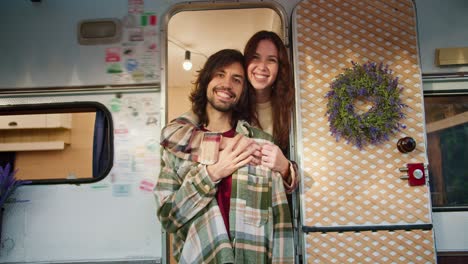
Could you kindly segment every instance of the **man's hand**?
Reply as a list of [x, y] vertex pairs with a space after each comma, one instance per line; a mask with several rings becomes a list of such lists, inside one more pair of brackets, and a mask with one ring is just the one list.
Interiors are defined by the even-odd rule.
[[225, 139], [225, 143], [219, 153], [218, 160], [215, 164], [207, 166], [207, 170], [210, 177], [214, 182], [231, 175], [238, 169], [243, 166], [244, 166], [250, 162], [255, 161], [254, 153], [260, 154], [260, 146], [252, 139], [245, 137], [241, 134], [237, 134], [234, 138], [230, 139], [223, 138], [223, 142]]
[[[261, 147], [260, 147], [252, 153], [252, 158], [249, 164], [253, 166], [256, 166], [261, 164], [261, 160], [262, 156], [261, 151]], [[234, 141], [239, 139], [227, 137], [222, 137], [220, 144], [220, 148], [219, 150], [221, 151], [226, 148], [227, 145], [230, 144], [236, 144]]]

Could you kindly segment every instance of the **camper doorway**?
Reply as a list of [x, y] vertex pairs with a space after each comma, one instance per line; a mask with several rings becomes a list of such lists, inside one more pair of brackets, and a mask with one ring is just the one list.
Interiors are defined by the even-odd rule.
[[[287, 37], [284, 15], [277, 7], [270, 4], [251, 4], [245, 3], [241, 5], [228, 3], [222, 4], [210, 4], [208, 9], [208, 5], [192, 3], [177, 6], [168, 15], [166, 43], [167, 47], [166, 70], [167, 83], [166, 98], [166, 117], [168, 122], [190, 110], [191, 106], [189, 96], [199, 71], [203, 66], [209, 56], [222, 49], [236, 49], [242, 52], [249, 38], [255, 33], [261, 30], [275, 31], [287, 43]], [[171, 238], [168, 237], [166, 254], [169, 263], [177, 263], [171, 255]], [[185, 60], [191, 62], [191, 68], [184, 65]]]

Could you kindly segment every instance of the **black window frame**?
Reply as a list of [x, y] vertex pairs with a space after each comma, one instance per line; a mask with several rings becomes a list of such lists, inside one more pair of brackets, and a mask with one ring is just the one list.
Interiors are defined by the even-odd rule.
[[112, 115], [108, 109], [102, 104], [98, 102], [88, 101], [77, 101], [75, 102], [43, 103], [33, 104], [0, 105], [0, 115], [14, 115], [31, 114], [39, 112], [44, 113], [77, 113], [89, 110], [96, 111], [102, 111], [105, 117], [105, 126], [107, 126], [106, 135], [106, 149], [108, 157], [108, 163], [104, 170], [103, 168], [99, 174], [90, 178], [65, 179], [40, 179], [28, 180], [30, 185], [51, 184], [84, 184], [98, 182], [105, 178], [109, 173], [113, 166], [114, 158], [114, 139], [113, 141], [114, 133]]

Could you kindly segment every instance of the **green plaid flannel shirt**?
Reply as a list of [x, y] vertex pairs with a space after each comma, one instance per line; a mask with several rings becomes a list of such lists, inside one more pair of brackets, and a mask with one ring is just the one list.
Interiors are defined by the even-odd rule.
[[[161, 172], [155, 190], [155, 194], [158, 207], [158, 217], [164, 229], [168, 232], [174, 234], [173, 245], [173, 256], [181, 263], [294, 263], [294, 253], [293, 230], [289, 207], [281, 175], [262, 166], [246, 166], [241, 168], [232, 175], [232, 190], [229, 217], [230, 224], [229, 237], [215, 197], [217, 186], [211, 181], [206, 170], [206, 166], [177, 156], [163, 148], [161, 158]], [[236, 128], [237, 132], [252, 138], [259, 142], [271, 141], [270, 135], [258, 129], [250, 127], [246, 122], [240, 121]], [[220, 141], [220, 134], [213, 133], [205, 136], [212, 137], [213, 142]]]

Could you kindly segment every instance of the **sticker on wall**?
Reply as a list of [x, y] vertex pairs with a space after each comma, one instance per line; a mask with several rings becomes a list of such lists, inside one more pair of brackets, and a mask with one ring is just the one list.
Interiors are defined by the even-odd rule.
[[131, 172], [137, 172], [137, 162], [135, 156], [132, 156], [130, 166], [131, 164], [130, 169], [131, 167]]
[[156, 153], [154, 152], [158, 151], [159, 147], [159, 140], [153, 139], [155, 138], [150, 138], [146, 143], [146, 148], [149, 152]]
[[99, 190], [105, 190], [109, 188], [111, 186], [107, 183], [96, 183], [98, 184], [94, 184], [90, 186], [90, 189], [98, 191]]
[[139, 186], [139, 189], [146, 192], [152, 192], [155, 186], [155, 182], [151, 179], [142, 179]]
[[137, 56], [137, 48], [135, 44], [133, 43], [123, 43], [122, 46], [122, 53], [123, 57], [128, 58], [133, 58]]
[[153, 27], [147, 27], [143, 29], [144, 31], [144, 35], [145, 42], [144, 44], [146, 53], [147, 52], [153, 52], [157, 51], [158, 45], [157, 47], [158, 33], [157, 28]]
[[[145, 171], [144, 161], [148, 153], [145, 146], [141, 145], [135, 148], [133, 157], [132, 158], [132, 168], [131, 166], [132, 172], [139, 172], [144, 173]], [[142, 136], [143, 138], [145, 137], [143, 136]]]
[[136, 27], [138, 28], [130, 28], [128, 31], [128, 41], [143, 41], [144, 39], [144, 33], [143, 28]]
[[130, 132], [128, 132], [128, 128], [125, 126], [121, 124], [119, 126], [114, 129], [114, 134], [117, 135], [126, 135]]
[[115, 97], [111, 99], [109, 105], [111, 107], [109, 107], [112, 112], [120, 112], [122, 105], [122, 100], [119, 98]]
[[127, 127], [123, 123], [119, 124], [114, 128], [114, 137], [116, 140], [120, 140], [124, 139], [126, 140], [128, 139], [129, 131]]
[[130, 195], [131, 185], [129, 184], [114, 184], [113, 187], [113, 196], [118, 197], [125, 197]]
[[144, 0], [128, 0], [128, 13], [131, 14], [139, 14], [143, 13], [144, 7]]
[[114, 84], [127, 84], [132, 82], [132, 78], [130, 74], [129, 73], [122, 70], [122, 72], [118, 73], [112, 75], [113, 79], [112, 80]]
[[146, 125], [149, 126], [157, 126], [158, 124], [158, 120], [156, 116], [157, 115], [147, 115]]
[[121, 58], [120, 57], [120, 47], [113, 47], [109, 48], [106, 48], [105, 61], [108, 62], [120, 62]]
[[140, 70], [137, 70], [133, 72], [132, 71], [131, 75], [134, 81], [139, 82], [143, 81], [145, 78], [145, 74], [144, 72]]
[[157, 52], [157, 43], [155, 42], [149, 41], [144, 43], [145, 52], [147, 52], [152, 53]]
[[144, 27], [147, 26], [156, 26], [157, 22], [157, 16], [153, 13], [145, 13], [140, 16], [140, 25]]
[[140, 112], [140, 103], [138, 99], [134, 97], [128, 96], [130, 97], [124, 97], [124, 103], [126, 107], [127, 113], [126, 113], [129, 119], [129, 120], [135, 118], [139, 116]]
[[125, 62], [125, 67], [128, 72], [133, 72], [138, 69], [138, 64], [139, 64], [137, 60], [135, 59], [127, 59]]
[[118, 63], [112, 63], [107, 66], [106, 72], [110, 74], [115, 74], [124, 72], [123, 71], [121, 65]]
[[[125, 154], [120, 154], [116, 156], [114, 164], [115, 168], [122, 172], [127, 171], [127, 172], [131, 170], [132, 169], [131, 165], [132, 166], [131, 162], [132, 160], [128, 158], [125, 158]], [[119, 179], [119, 175], [115, 175], [115, 179]], [[129, 154], [127, 153], [126, 155], [128, 156]]]

